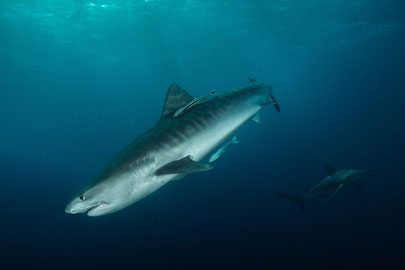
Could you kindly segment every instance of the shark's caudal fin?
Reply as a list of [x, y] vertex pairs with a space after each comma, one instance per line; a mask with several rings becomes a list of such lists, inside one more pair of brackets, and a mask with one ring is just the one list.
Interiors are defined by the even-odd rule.
[[270, 97], [274, 102], [274, 104], [273, 104], [275, 108], [277, 111], [278, 112], [280, 112], [280, 107], [273, 94], [272, 95], [272, 90], [270, 90]]
[[274, 96], [272, 92], [272, 85], [268, 86], [270, 87], [269, 92], [269, 98], [265, 105], [273, 105], [277, 111], [278, 112], [280, 112], [280, 107]]
[[299, 204], [300, 207], [302, 212], [304, 211], [305, 203], [304, 205], [305, 199], [302, 195], [292, 194], [275, 193], [275, 195], [276, 195]]

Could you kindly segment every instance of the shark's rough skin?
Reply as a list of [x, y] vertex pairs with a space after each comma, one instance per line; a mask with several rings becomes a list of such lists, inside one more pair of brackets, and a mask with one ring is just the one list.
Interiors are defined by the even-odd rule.
[[174, 84], [168, 90], [162, 115], [157, 123], [121, 151], [102, 169], [94, 177], [89, 185], [67, 205], [65, 212], [71, 214], [86, 213], [90, 216], [98, 216], [113, 213], [132, 204], [150, 194], [172, 180], [181, 178], [184, 174], [212, 169], [211, 165], [199, 163], [202, 159], [225, 140], [266, 105], [273, 105], [279, 111], [279, 106], [271, 92], [272, 86], [254, 81], [249, 85], [241, 88], [228, 91], [218, 95], [210, 95], [194, 104], [196, 100], [183, 89]]
[[304, 211], [305, 201], [311, 198], [318, 197], [324, 200], [329, 200], [333, 198], [338, 191], [345, 187], [353, 186], [360, 190], [362, 189], [359, 182], [361, 178], [365, 175], [366, 171], [362, 170], [341, 170], [337, 171], [329, 165], [323, 165], [329, 175], [322, 181], [318, 184], [311, 188], [303, 195], [293, 194], [276, 193], [276, 195], [297, 203], [301, 206], [301, 211]]

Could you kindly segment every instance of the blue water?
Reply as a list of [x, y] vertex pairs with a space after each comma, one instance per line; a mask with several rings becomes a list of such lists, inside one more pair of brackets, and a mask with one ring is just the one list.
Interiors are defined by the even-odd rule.
[[[383, 268], [404, 266], [405, 186], [404, 160], [405, 140], [405, 6], [401, 0], [277, 0], [147, 0], [103, 1], [1, 0], [0, 5], [0, 206], [0, 269], [180, 269], [226, 269], [233, 268], [250, 269]], [[64, 208], [73, 195], [118, 151], [158, 120], [168, 86], [175, 82], [197, 97], [213, 89], [223, 91], [248, 84], [248, 76], [272, 85], [282, 110], [279, 114], [271, 107], [263, 109], [260, 126], [251, 121], [236, 133], [240, 144], [232, 145], [214, 164], [216, 168], [171, 183], [139, 202], [114, 214], [95, 218], [64, 213]], [[328, 163], [339, 169], [365, 169], [368, 173], [363, 182], [363, 191], [349, 188], [341, 191], [328, 203], [308, 204], [303, 214], [296, 205], [273, 195], [277, 192], [301, 193], [327, 176], [321, 163]]]

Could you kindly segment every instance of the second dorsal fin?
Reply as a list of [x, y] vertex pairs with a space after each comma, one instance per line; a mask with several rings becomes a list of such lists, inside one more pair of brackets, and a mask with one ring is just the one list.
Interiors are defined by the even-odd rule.
[[175, 111], [189, 103], [194, 99], [191, 95], [188, 94], [186, 90], [182, 89], [179, 85], [173, 84], [168, 89], [166, 97], [162, 114], [162, 117], [165, 117], [174, 113]]

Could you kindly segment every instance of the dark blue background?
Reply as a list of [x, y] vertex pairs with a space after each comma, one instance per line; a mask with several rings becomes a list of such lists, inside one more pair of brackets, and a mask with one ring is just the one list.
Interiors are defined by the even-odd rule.
[[[404, 9], [402, 1], [180, 1], [5, 1], [0, 2], [0, 168], [1, 175], [0, 263], [7, 268], [79, 269], [106, 268], [134, 269], [155, 268], [222, 268], [226, 267], [259, 268], [354, 268], [358, 267], [379, 268], [404, 265], [405, 217], [404, 129], [405, 73]], [[231, 146], [215, 164], [215, 169], [170, 183], [145, 199], [115, 214], [96, 218], [67, 215], [63, 210], [73, 194], [118, 151], [155, 122], [160, 115], [166, 90], [173, 81], [180, 84], [196, 97], [213, 89], [222, 91], [247, 84], [249, 75], [272, 85], [283, 112], [277, 114], [273, 108], [263, 109], [261, 125], [250, 122], [237, 132], [240, 144]], [[341, 190], [329, 203], [308, 206], [302, 215], [298, 207], [273, 195], [277, 192], [302, 192], [326, 177], [321, 163], [328, 163], [339, 169], [367, 169], [362, 192], [352, 189]]]

